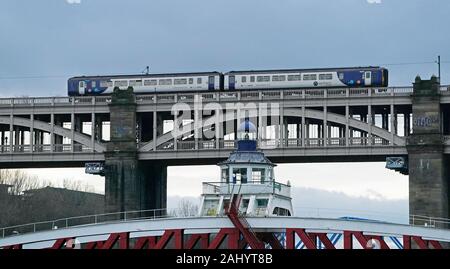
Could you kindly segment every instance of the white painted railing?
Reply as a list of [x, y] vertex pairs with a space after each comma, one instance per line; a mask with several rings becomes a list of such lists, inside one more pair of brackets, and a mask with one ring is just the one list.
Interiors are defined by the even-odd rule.
[[[345, 138], [328, 138], [326, 144], [324, 138], [306, 138], [304, 139], [300, 138], [278, 139], [258, 139], [258, 148], [264, 149], [287, 148], [324, 148], [374, 146], [391, 146], [391, 142], [385, 139], [377, 137], [352, 137], [348, 138], [348, 146], [347, 143], [347, 139]], [[220, 139], [218, 144], [215, 140], [177, 140], [177, 145], [176, 150], [182, 151], [199, 150], [228, 149], [232, 150], [236, 148], [237, 140], [226, 140]], [[175, 150], [175, 145], [174, 138], [156, 147], [158, 151], [171, 151]], [[141, 143], [141, 145], [145, 145], [145, 143]]]
[[[194, 101], [196, 94], [204, 102], [237, 101], [260, 100], [306, 99], [329, 98], [352, 98], [369, 97], [373, 98], [389, 96], [407, 96], [411, 95], [413, 91], [413, 87], [386, 87], [382, 88], [343, 88], [317, 89], [297, 89], [275, 90], [263, 90], [233, 91], [186, 93], [162, 93], [156, 94], [152, 93], [145, 95], [136, 95], [136, 102], [139, 104], [170, 104], [178, 102], [184, 102], [189, 103]], [[33, 97], [11, 98], [0, 98], [0, 107], [7, 106], [51, 106], [72, 105], [76, 106], [91, 105], [104, 105], [111, 102], [111, 96], [78, 96], [76, 97]], [[443, 95], [450, 95], [450, 86], [445, 85], [440, 88]]]

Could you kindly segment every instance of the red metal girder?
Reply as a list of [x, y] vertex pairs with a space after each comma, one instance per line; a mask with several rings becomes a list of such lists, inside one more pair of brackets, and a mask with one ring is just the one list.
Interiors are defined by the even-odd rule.
[[437, 241], [433, 240], [429, 240], [429, 242], [434, 248], [435, 249], [441, 249], [443, 248], [441, 244]]
[[94, 241], [92, 242], [88, 242], [85, 248], [86, 249], [101, 249], [103, 245], [103, 242], [105, 241]]
[[221, 245], [225, 238], [229, 239], [228, 240], [228, 249], [239, 249], [240, 231], [236, 228], [222, 228], [216, 235], [209, 246], [208, 245], [208, 249], [216, 249]]
[[246, 227], [243, 223], [244, 220], [241, 220], [236, 209], [232, 207], [227, 215], [235, 227], [239, 229], [239, 230], [243, 235], [245, 239], [249, 246], [253, 249], [264, 249], [264, 244], [258, 240], [258, 239], [255, 234]]
[[301, 240], [308, 249], [316, 249], [316, 246], [314, 241], [309, 237], [305, 231], [305, 229], [297, 229], [287, 228], [286, 231], [286, 249], [294, 249], [295, 247], [295, 234], [298, 234]]
[[183, 238], [184, 230], [182, 229], [168, 229], [170, 230], [165, 230], [164, 234], [162, 236], [158, 241], [155, 246], [154, 249], [161, 249], [165, 248], [168, 243], [173, 236], [175, 240], [175, 249], [183, 249]]
[[317, 249], [316, 244], [316, 242], [310, 237], [308, 235], [305, 231], [305, 229], [295, 229], [295, 233], [297, 233], [307, 249]]
[[209, 237], [210, 235], [206, 233], [202, 234], [192, 234], [185, 244], [185, 249], [190, 249], [194, 248], [196, 244], [200, 241], [200, 245], [201, 249], [207, 249], [209, 244]]
[[125, 232], [123, 233], [115, 233], [111, 234], [109, 238], [106, 240], [101, 248], [102, 249], [112, 249], [116, 242], [119, 241], [119, 248], [122, 249], [128, 249], [129, 247], [129, 232]]
[[156, 237], [154, 236], [150, 236], [146, 237], [143, 237], [137, 238], [137, 240], [134, 246], [134, 249], [143, 249], [147, 246], [148, 249], [152, 249], [155, 247], [156, 243]]
[[411, 241], [413, 240], [417, 245], [420, 249], [430, 249], [429, 245], [431, 244], [432, 245], [434, 249], [442, 249], [442, 245], [437, 241], [433, 240], [426, 240], [419, 236], [415, 236], [405, 235], [403, 237], [403, 248], [406, 249], [411, 249]]
[[345, 231], [344, 232], [344, 236], [343, 234], [344, 240], [343, 238], [344, 242], [344, 249], [352, 249], [353, 247], [353, 234], [351, 232]]
[[278, 239], [274, 234], [274, 233], [269, 232], [266, 232], [262, 233], [256, 233], [257, 237], [262, 241], [268, 243], [271, 247], [273, 249], [284, 249], [283, 245], [282, 245]]
[[12, 245], [3, 247], [2, 249], [8, 250], [9, 249], [14, 249], [12, 250], [17, 249], [21, 249], [23, 248], [22, 244], [15, 244], [17, 245]]
[[356, 236], [355, 237], [364, 249], [368, 249], [367, 246], [369, 240], [374, 239], [378, 240], [380, 243], [380, 248], [383, 249], [389, 249], [389, 247], [381, 236], [366, 236], [362, 233], [364, 232], [354, 231], [344, 231], [344, 249], [353, 249], [353, 236]]
[[73, 238], [63, 238], [56, 240], [56, 241], [50, 249], [61, 249], [66, 243], [66, 248], [71, 249], [73, 249], [75, 244], [75, 239]]
[[86, 247], [88, 249], [112, 249], [116, 242], [119, 241], [119, 248], [122, 249], [128, 249], [129, 247], [129, 232], [125, 232], [123, 233], [114, 233], [110, 234], [110, 235], [106, 241], [103, 241], [89, 242]]
[[290, 228], [287, 228], [286, 231], [285, 235], [286, 245], [286, 249], [295, 249], [295, 236], [294, 229]]
[[326, 233], [309, 233], [309, 236], [315, 241], [313, 242], [317, 242], [317, 238], [323, 243], [326, 249], [336, 249], [336, 248], [328, 237]]
[[286, 229], [286, 248], [289, 249], [294, 249], [295, 247], [295, 234], [298, 234], [301, 240], [305, 245], [308, 249], [317, 249], [316, 243], [317, 241], [317, 237], [323, 243], [326, 249], [336, 249], [336, 248], [333, 244], [328, 237], [326, 233], [308, 233], [303, 229]]

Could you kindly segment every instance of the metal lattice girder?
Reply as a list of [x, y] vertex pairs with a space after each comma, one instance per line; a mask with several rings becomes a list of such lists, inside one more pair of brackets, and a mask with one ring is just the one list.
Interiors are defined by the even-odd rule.
[[[241, 240], [241, 235], [238, 229], [234, 228], [221, 228], [217, 234], [202, 233], [198, 234], [184, 234], [184, 229], [173, 229], [165, 230], [161, 236], [147, 236], [134, 238], [135, 242], [134, 246], [130, 245], [130, 232], [116, 233], [111, 233], [107, 239], [103, 241], [98, 241], [88, 242], [84, 248], [89, 249], [114, 249], [112, 248], [127, 249], [131, 248], [138, 249], [167, 249], [169, 246], [175, 249], [193, 249], [197, 244], [200, 249], [217, 249], [222, 247], [223, 242], [226, 242], [226, 249], [240, 249], [244, 248], [246, 244], [245, 240]], [[285, 240], [286, 244], [285, 249], [295, 249], [296, 235], [298, 235], [301, 241], [307, 249], [318, 249], [317, 244], [322, 243], [326, 249], [335, 249], [336, 247], [326, 233], [308, 232], [304, 229], [300, 228], [287, 228]], [[378, 240], [380, 249], [390, 249], [382, 235], [366, 235], [360, 231], [344, 231], [338, 235], [343, 235], [344, 243], [343, 245], [344, 249], [354, 249], [355, 247], [353, 240], [355, 237], [363, 249], [371, 249], [368, 243], [372, 240]], [[403, 239], [404, 249], [410, 249], [413, 243], [421, 249], [442, 249], [443, 247], [439, 241], [424, 239], [420, 236], [403, 235]], [[49, 249], [74, 249], [75, 237], [57, 239]], [[3, 249], [23, 249], [23, 243], [3, 247]], [[272, 239], [278, 241], [280, 246], [284, 245], [278, 237], [273, 236]], [[214, 236], [210, 244], [208, 244], [210, 236]], [[183, 237], [186, 237], [186, 243], [183, 244]], [[174, 243], [169, 245], [169, 241]], [[273, 243], [272, 246], [278, 243]]]
[[364, 249], [371, 249], [368, 245], [369, 241], [372, 240], [377, 240], [380, 244], [380, 248], [383, 249], [390, 249], [389, 247], [384, 240], [385, 239], [381, 236], [373, 235], [364, 235], [363, 232], [355, 231], [344, 231], [344, 249], [352, 249], [354, 248], [353, 241], [353, 237], [355, 237], [360, 244]]
[[56, 241], [50, 249], [63, 249], [61, 248], [73, 249], [75, 244], [75, 238], [71, 237], [73, 238], [63, 238], [56, 240]]
[[208, 249], [218, 249], [226, 237], [228, 240], [228, 249], [239, 249], [239, 245], [240, 235], [239, 230], [235, 228], [221, 228], [219, 232], [211, 242], [211, 243], [208, 247]]
[[211, 236], [207, 233], [203, 234], [195, 234], [191, 235], [189, 239], [186, 242], [184, 248], [187, 249], [192, 249], [198, 244], [196, 243], [200, 243], [200, 248], [203, 249], [207, 249], [209, 244], [209, 236]]
[[295, 249], [295, 235], [298, 235], [306, 248], [309, 249], [317, 249], [317, 245], [316, 244], [318, 238], [324, 245], [326, 249], [335, 249], [334, 245], [328, 237], [326, 233], [308, 233], [303, 229], [292, 229], [288, 228], [287, 230], [286, 228], [286, 249]]
[[411, 245], [412, 241], [414, 241], [420, 249], [430, 249], [430, 245], [435, 249], [442, 249], [442, 245], [437, 241], [433, 240], [425, 240], [418, 236], [414, 236], [404, 235], [403, 238], [403, 245], [404, 249], [411, 249]]
[[122, 249], [128, 249], [129, 247], [129, 232], [125, 232], [123, 233], [112, 233], [106, 241], [97, 241], [88, 243], [86, 248], [89, 249], [112, 249], [117, 242], [119, 242], [119, 248]]
[[21, 249], [23, 248], [22, 244], [16, 244], [18, 245], [13, 245], [4, 247], [2, 248], [6, 250], [7, 249]]

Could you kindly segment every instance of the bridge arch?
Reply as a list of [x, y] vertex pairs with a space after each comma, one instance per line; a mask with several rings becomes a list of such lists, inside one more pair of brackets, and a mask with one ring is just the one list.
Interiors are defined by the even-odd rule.
[[[393, 144], [399, 146], [404, 146], [406, 142], [405, 138], [396, 135], [382, 128], [364, 122], [349, 117], [348, 122], [349, 127], [358, 130], [371, 133], [381, 138], [389, 141], [393, 138]], [[347, 117], [334, 113], [327, 112], [327, 122], [337, 123], [343, 125], [347, 125]], [[320, 120], [324, 120], [324, 112], [305, 108], [304, 113], [305, 118], [308, 118]], [[168, 132], [160, 136], [156, 139], [156, 147], [157, 147], [173, 139], [172, 132]], [[302, 117], [302, 110], [297, 108], [284, 109], [284, 116], [297, 117]], [[219, 121], [221, 124], [227, 121], [236, 119], [237, 115], [236, 111], [230, 111], [221, 116]], [[142, 145], [138, 150], [142, 152], [150, 151], [155, 149], [154, 141], [152, 140]], [[195, 123], [193, 122], [184, 126], [185, 127], [181, 130], [179, 138], [182, 135], [187, 134], [195, 130]], [[209, 121], [216, 116], [211, 116], [211, 117], [204, 119], [203, 122]], [[198, 126], [197, 130], [199, 130], [205, 126]], [[264, 116], [271, 116], [269, 115], [261, 115]]]
[[[10, 117], [0, 116], [0, 124], [11, 125], [11, 119], [14, 126], [19, 126], [24, 127], [31, 128], [32, 124], [30, 119], [15, 117]], [[73, 139], [75, 142], [79, 143], [88, 147], [92, 147], [91, 137], [80, 133], [75, 131]], [[33, 120], [33, 128], [38, 130], [47, 132], [52, 133], [52, 127], [49, 123], [37, 120]], [[55, 125], [53, 125], [53, 133], [65, 137], [72, 137], [72, 130], [68, 129]], [[106, 149], [104, 145], [98, 142], [94, 142], [94, 151], [99, 152], [104, 152]]]

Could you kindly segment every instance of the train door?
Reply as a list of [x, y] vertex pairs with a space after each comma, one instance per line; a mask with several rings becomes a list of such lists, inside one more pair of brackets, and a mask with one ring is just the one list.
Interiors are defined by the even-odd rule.
[[86, 82], [84, 81], [79, 81], [79, 93], [80, 95], [84, 95], [85, 94], [86, 86]]
[[366, 86], [370, 86], [372, 84], [372, 80], [371, 71], [365, 71], [364, 74], [364, 85]]
[[230, 90], [234, 90], [235, 88], [235, 77], [234, 75], [230, 75], [229, 78], [229, 88]]
[[214, 90], [215, 82], [214, 84], [215, 80], [215, 77], [213, 76], [209, 76], [208, 79], [208, 90]]

